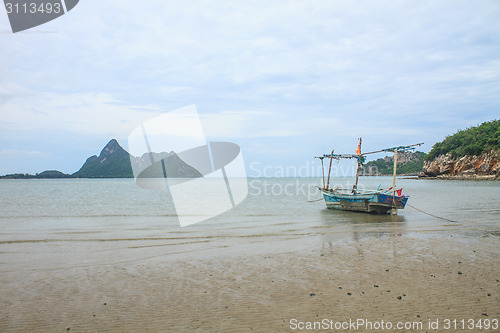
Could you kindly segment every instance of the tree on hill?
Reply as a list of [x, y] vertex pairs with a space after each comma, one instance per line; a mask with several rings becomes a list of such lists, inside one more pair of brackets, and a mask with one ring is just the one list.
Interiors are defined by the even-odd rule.
[[40, 173], [37, 173], [35, 178], [44, 179], [48, 179], [57, 178], [55, 179], [64, 178], [72, 178], [72, 176], [56, 170], [47, 170]]
[[467, 155], [480, 155], [484, 152], [491, 150], [496, 150], [500, 149], [500, 120], [492, 120], [494, 121], [485, 122], [478, 126], [468, 128], [464, 130], [460, 130], [456, 133], [450, 136], [447, 136], [443, 141], [436, 143], [426, 157], [426, 161], [431, 161], [437, 157], [449, 153], [455, 158]]
[[[414, 152], [399, 153], [398, 161], [397, 174], [416, 174], [422, 171], [424, 160], [426, 153], [419, 151]], [[370, 161], [363, 166], [363, 174], [368, 175], [392, 175], [394, 167], [393, 158], [387, 156], [384, 158], [380, 158], [374, 161]]]

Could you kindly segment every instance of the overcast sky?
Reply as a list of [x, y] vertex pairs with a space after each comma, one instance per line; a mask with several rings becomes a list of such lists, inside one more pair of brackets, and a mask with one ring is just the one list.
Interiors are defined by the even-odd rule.
[[73, 174], [88, 157], [98, 153], [110, 139], [115, 138], [127, 149], [127, 136], [144, 121], [168, 111], [195, 103], [208, 141], [223, 140], [240, 144], [248, 170], [266, 166], [301, 166], [313, 162], [312, 158], [334, 149], [340, 153], [354, 153], [357, 137], [362, 136], [364, 151], [425, 141], [424, 151], [429, 151], [434, 143], [461, 129], [500, 117], [500, 1], [167, 1], [83, 0], [70, 12], [55, 20], [24, 32], [12, 34], [5, 9], [0, 7], [0, 174], [19, 172], [33, 173], [52, 168]]

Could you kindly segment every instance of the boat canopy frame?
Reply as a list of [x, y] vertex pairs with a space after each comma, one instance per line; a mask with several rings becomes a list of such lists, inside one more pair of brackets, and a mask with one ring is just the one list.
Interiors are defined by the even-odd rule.
[[[396, 188], [395, 188], [398, 158], [398, 153], [406, 152], [415, 150], [417, 146], [420, 146], [424, 144], [423, 142], [409, 145], [405, 146], [397, 146], [364, 153], [361, 153], [361, 148], [362, 138], [358, 138], [358, 148], [355, 154], [334, 154], [334, 150], [333, 148], [330, 154], [322, 154], [324, 156], [314, 157], [320, 159], [322, 167], [323, 189], [327, 191], [330, 190], [329, 185], [330, 181], [331, 169], [333, 160], [348, 159], [356, 159], [357, 161], [356, 177], [354, 187], [353, 185], [352, 193], [355, 194], [357, 193], [357, 189], [359, 174], [359, 172], [365, 160], [365, 155], [366, 155], [384, 152], [391, 152], [394, 154], [393, 158], [394, 162], [393, 175], [393, 179], [392, 194], [394, 198]], [[325, 158], [330, 159], [327, 182], [325, 187], [325, 179], [324, 166], [323, 161]]]

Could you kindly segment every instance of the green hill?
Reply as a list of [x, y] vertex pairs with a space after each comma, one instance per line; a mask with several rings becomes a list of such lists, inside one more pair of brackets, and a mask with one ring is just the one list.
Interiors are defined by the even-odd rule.
[[[402, 153], [398, 154], [398, 161], [397, 174], [417, 174], [421, 172], [424, 164], [424, 160], [427, 155], [423, 152], [418, 151], [414, 152], [410, 152]], [[363, 175], [393, 175], [393, 168], [394, 164], [393, 159], [394, 158], [386, 156], [385, 158], [380, 158], [374, 161], [367, 162], [363, 167]]]
[[485, 122], [478, 126], [467, 128], [469, 129], [461, 130], [451, 136], [447, 136], [443, 141], [436, 143], [426, 157], [426, 161], [431, 161], [440, 155], [451, 154], [453, 158], [459, 157], [467, 155], [474, 156], [480, 155], [484, 152], [491, 150], [500, 150], [500, 120], [492, 120], [494, 121]]
[[[140, 157], [135, 157], [132, 162], [135, 170], [138, 174], [137, 177], [144, 178], [163, 178], [165, 173], [170, 178], [196, 178], [204, 176], [200, 172], [185, 162], [174, 152], [167, 153], [163, 152], [161, 153], [147, 153]], [[151, 159], [155, 162], [152, 166], [151, 164]]]
[[130, 154], [122, 148], [115, 139], [112, 139], [102, 150], [99, 156], [94, 155], [88, 158], [79, 171], [75, 172], [72, 176], [76, 178], [133, 178], [132, 168], [130, 162]]
[[[146, 178], [152, 178], [163, 177], [163, 170], [160, 166], [164, 165], [166, 173], [169, 178], [193, 178], [202, 177], [202, 174], [179, 158], [177, 154], [173, 152], [167, 153], [166, 152], [146, 154], [140, 157], [133, 157], [119, 145], [119, 144], [114, 138], [103, 148], [99, 156], [94, 155], [88, 158], [82, 167], [72, 175], [75, 178], [133, 178], [132, 162], [137, 170], [141, 170], [141, 177]], [[157, 162], [163, 161], [160, 163], [156, 163], [154, 167], [149, 169], [151, 158]], [[161, 173], [157, 171], [161, 169]]]

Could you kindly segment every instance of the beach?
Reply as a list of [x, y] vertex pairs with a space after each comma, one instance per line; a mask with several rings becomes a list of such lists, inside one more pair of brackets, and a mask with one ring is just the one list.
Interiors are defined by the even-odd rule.
[[[2, 308], [0, 318], [2, 331], [181, 331], [258, 331], [262, 332], [299, 330], [293, 323], [319, 322], [325, 319], [340, 322], [362, 319], [373, 322], [401, 322], [422, 323], [423, 328], [409, 331], [428, 331], [428, 322], [438, 320], [442, 328], [445, 319], [456, 320], [500, 319], [500, 269], [498, 263], [498, 246], [496, 238], [470, 239], [453, 238], [421, 239], [395, 235], [351, 243], [333, 244], [303, 252], [291, 252], [233, 256], [229, 251], [210, 257], [191, 260], [167, 260], [159, 258], [141, 262], [40, 271], [28, 277], [12, 275], [8, 278], [2, 277]], [[374, 331], [361, 326], [358, 331]]]
[[[328, 210], [321, 201], [308, 203], [309, 194], [300, 191], [311, 179], [267, 179], [249, 184], [254, 188], [295, 188], [295, 195], [268, 195], [251, 191], [245, 202], [226, 214], [183, 229], [163, 205], [166, 196], [140, 191], [131, 180], [3, 181], [0, 194], [6, 205], [1, 217], [0, 252], [0, 331], [5, 332], [133, 332], [176, 332], [181, 331], [218, 332], [283, 332], [306, 331], [371, 332], [384, 331], [433, 332], [461, 331], [460, 325], [474, 325], [472, 331], [496, 331], [494, 324], [500, 317], [500, 275], [498, 209], [498, 186], [491, 182], [450, 182], [411, 180], [399, 180], [412, 195], [410, 203], [422, 211], [408, 207], [397, 215], [378, 215]], [[364, 183], [385, 181], [368, 177]], [[423, 213], [424, 208], [440, 218]], [[460, 189], [469, 188], [466, 194]]]

